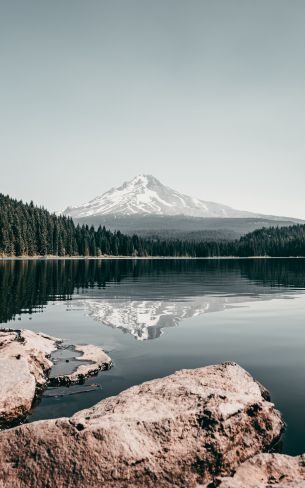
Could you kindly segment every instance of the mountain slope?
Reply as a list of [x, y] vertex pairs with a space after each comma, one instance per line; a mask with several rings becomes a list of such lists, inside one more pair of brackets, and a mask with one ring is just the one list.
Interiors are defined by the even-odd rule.
[[100, 225], [104, 226], [112, 231], [120, 230], [124, 234], [131, 235], [136, 234], [142, 237], [166, 239], [195, 240], [231, 240], [263, 227], [269, 228], [275, 225], [280, 227], [293, 225], [296, 223], [305, 223], [294, 219], [276, 217], [264, 218], [260, 217], [256, 218], [205, 218], [176, 215], [172, 216], [154, 215], [121, 215], [106, 214], [79, 218], [74, 218], [74, 223], [82, 225], [92, 225], [96, 228]]
[[74, 207], [68, 207], [64, 212], [64, 214], [77, 218], [108, 215], [125, 216], [148, 215], [156, 215], [169, 216], [180, 215], [192, 217], [213, 218], [260, 218], [264, 215], [234, 209], [228, 206], [212, 202], [205, 201], [188, 196], [172, 189], [164, 185], [154, 177], [150, 175], [140, 175], [116, 188], [110, 190], [88, 202], [80, 206]]

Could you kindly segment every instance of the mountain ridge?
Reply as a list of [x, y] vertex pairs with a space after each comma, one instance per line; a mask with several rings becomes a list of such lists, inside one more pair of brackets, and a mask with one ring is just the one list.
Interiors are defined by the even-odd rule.
[[178, 216], [208, 218], [262, 218], [295, 220], [287, 217], [280, 217], [235, 209], [227, 205], [195, 198], [175, 190], [161, 183], [158, 179], [151, 175], [141, 174], [117, 187], [114, 187], [84, 204], [72, 207], [67, 207], [62, 213], [77, 219], [96, 216], [105, 216], [109, 215], [118, 216], [156, 215], [161, 216]]

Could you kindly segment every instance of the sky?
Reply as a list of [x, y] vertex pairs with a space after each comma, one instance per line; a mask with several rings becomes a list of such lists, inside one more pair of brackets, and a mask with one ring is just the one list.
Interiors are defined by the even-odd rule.
[[301, 0], [64, 0], [57, 1], [25, 0], [0, 0], [0, 192], [56, 210], [85, 202], [140, 173], [152, 174], [165, 184], [192, 196], [256, 212], [305, 218], [305, 1]]

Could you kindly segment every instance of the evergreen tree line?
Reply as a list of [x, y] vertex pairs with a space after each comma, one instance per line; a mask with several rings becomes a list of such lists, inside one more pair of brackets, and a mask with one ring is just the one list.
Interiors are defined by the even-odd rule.
[[21, 202], [0, 194], [0, 255], [5, 256], [44, 256], [48, 255], [65, 256], [99, 256], [103, 255], [124, 256], [165, 256], [178, 257], [255, 256], [305, 256], [305, 225], [296, 225], [288, 227], [276, 227], [260, 229], [246, 235], [235, 241], [206, 241], [163, 239], [142, 238], [136, 235], [130, 236], [119, 232], [112, 232], [101, 226], [96, 230], [88, 225], [76, 226], [70, 217], [53, 215], [43, 208]]

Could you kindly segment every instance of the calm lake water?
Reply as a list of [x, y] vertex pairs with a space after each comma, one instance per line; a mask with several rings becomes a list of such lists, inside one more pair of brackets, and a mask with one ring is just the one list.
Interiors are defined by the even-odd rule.
[[[40, 331], [63, 338], [66, 344], [89, 343], [100, 345], [112, 356], [114, 365], [112, 369], [88, 380], [84, 386], [47, 390], [41, 402], [36, 406], [30, 420], [70, 415], [130, 386], [151, 379], [167, 375], [181, 368], [194, 368], [229, 360], [239, 363], [270, 390], [272, 399], [285, 418], [287, 427], [282, 450], [290, 454], [305, 453], [305, 425], [304, 418], [305, 396], [305, 259], [251, 259], [246, 260], [158, 260], [6, 261], [0, 262], [0, 322], [13, 327]], [[63, 359], [72, 357], [68, 349], [62, 353]]]

